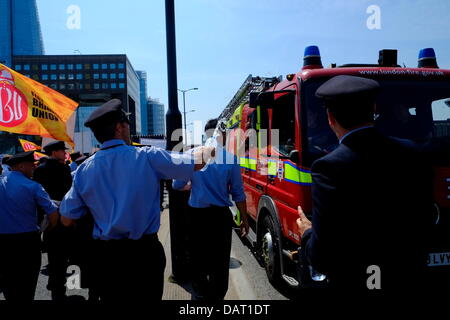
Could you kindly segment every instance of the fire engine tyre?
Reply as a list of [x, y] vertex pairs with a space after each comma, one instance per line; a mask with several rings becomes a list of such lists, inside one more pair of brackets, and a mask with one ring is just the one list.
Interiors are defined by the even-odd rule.
[[266, 215], [263, 219], [262, 224], [262, 231], [260, 234], [260, 249], [261, 257], [265, 267], [266, 273], [270, 282], [275, 283], [279, 283], [281, 279], [280, 250], [281, 245], [279, 236], [275, 229], [274, 223], [272, 218], [270, 215]]

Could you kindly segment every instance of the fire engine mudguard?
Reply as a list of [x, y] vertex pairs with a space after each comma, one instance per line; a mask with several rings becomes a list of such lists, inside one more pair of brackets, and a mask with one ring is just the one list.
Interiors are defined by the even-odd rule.
[[282, 237], [281, 226], [278, 217], [278, 212], [274, 202], [268, 195], [263, 195], [260, 199], [258, 207], [257, 226], [257, 231], [258, 251], [263, 259], [267, 275], [270, 281], [274, 283], [280, 282], [282, 277], [283, 264], [282, 247]]

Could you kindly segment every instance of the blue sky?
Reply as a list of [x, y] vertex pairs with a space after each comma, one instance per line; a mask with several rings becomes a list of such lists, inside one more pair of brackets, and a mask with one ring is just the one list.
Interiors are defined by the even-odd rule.
[[[308, 0], [176, 0], [178, 87], [182, 89], [198, 87], [198, 91], [189, 92], [186, 96], [186, 110], [197, 109], [188, 115], [188, 123], [198, 119], [204, 121], [218, 115], [234, 94], [248, 74], [263, 76], [278, 76], [296, 72], [301, 69], [303, 52], [306, 45], [317, 44], [321, 51], [323, 64], [327, 66], [331, 63], [376, 63], [379, 49], [386, 48], [399, 49], [398, 62], [410, 66], [416, 66], [419, 48], [435, 47], [440, 68], [450, 68], [450, 0]], [[73, 54], [75, 49], [84, 54], [127, 54], [135, 69], [148, 71], [148, 95], [161, 100], [167, 107], [167, 89], [164, 0], [37, 0], [38, 4], [46, 54]], [[370, 5], [377, 5], [381, 10], [381, 30], [369, 30], [365, 24], [370, 15], [366, 11]], [[77, 5], [81, 11], [81, 29], [67, 29], [66, 22], [69, 16], [66, 11], [70, 5]], [[178, 105], [182, 108], [181, 94]]]

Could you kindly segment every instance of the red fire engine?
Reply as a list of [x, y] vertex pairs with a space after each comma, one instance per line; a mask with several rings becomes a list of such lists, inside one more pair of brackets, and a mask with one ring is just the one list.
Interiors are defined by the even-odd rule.
[[376, 126], [386, 135], [436, 147], [435, 158], [435, 233], [434, 246], [429, 258], [429, 268], [441, 277], [450, 271], [450, 166], [448, 155], [450, 148], [450, 70], [438, 69], [434, 49], [428, 48], [420, 51], [418, 68], [400, 67], [397, 63], [397, 50], [380, 50], [378, 64], [349, 64], [340, 66], [332, 65], [327, 69], [322, 66], [319, 50], [315, 45], [305, 48], [304, 65], [300, 72], [277, 78], [248, 77], [220, 116], [220, 120], [230, 133], [229, 148], [239, 157], [251, 223], [249, 239], [265, 268], [269, 279], [274, 282], [285, 282], [293, 287], [322, 286], [325, 282], [324, 277], [296, 260], [296, 252], [301, 245], [296, 224], [297, 206], [301, 205], [307, 215], [312, 211], [311, 187], [312, 181], [310, 168], [314, 161], [336, 148], [338, 141], [328, 125], [326, 113], [320, 102], [315, 96], [316, 89], [331, 77], [344, 74], [372, 78], [380, 82], [382, 90], [377, 102]]

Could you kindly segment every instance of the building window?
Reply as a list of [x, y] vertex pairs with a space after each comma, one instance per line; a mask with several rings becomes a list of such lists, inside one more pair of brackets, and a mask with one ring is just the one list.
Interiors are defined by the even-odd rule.
[[117, 84], [115, 83], [111, 83], [111, 89], [116, 89], [117, 88]]
[[85, 86], [86, 89], [90, 90], [91, 88], [91, 87], [90, 83], [86, 83]]
[[42, 76], [42, 80], [48, 80], [48, 75], [47, 74], [43, 74]]
[[21, 66], [22, 65], [15, 65], [15, 69], [16, 71], [20, 71], [22, 69]]
[[66, 89], [66, 85], [64, 84], [60, 84], [59, 87], [60, 90], [65, 90]]
[[102, 63], [102, 69], [107, 69], [108, 67], [108, 65], [104, 63], [103, 65]]
[[119, 73], [119, 79], [124, 79], [124, 73]]
[[99, 74], [97, 73], [93, 75], [94, 80], [95, 79], [99, 79]]
[[102, 73], [102, 79], [108, 79], [108, 74], [104, 73]]
[[124, 89], [125, 87], [125, 83], [119, 83], [119, 87], [120, 89]]
[[84, 66], [85, 70], [90, 70], [91, 69], [91, 65], [89, 64], [85, 64]]
[[72, 74], [68, 74], [68, 80], [74, 80], [74, 75]]
[[94, 89], [100, 89], [100, 84], [98, 83], [94, 83]]
[[108, 89], [109, 85], [108, 87], [108, 83], [102, 83], [102, 89]]
[[24, 70], [28, 71], [29, 69], [30, 71], [30, 65], [29, 64], [25, 64], [24, 66]]
[[110, 65], [110, 69], [116, 69], [116, 64], [115, 63], [111, 63]]
[[123, 63], [119, 63], [118, 65], [118, 69], [124, 69], [124, 64]]
[[64, 64], [60, 64], [59, 66], [59, 70], [65, 70], [65, 65]]
[[83, 74], [80, 74], [80, 73], [76, 75], [76, 79], [78, 80], [82, 80], [83, 78]]
[[57, 80], [57, 75], [55, 74], [51, 74], [51, 80]]
[[67, 67], [68, 70], [73, 70], [73, 66], [74, 68], [73, 64], [68, 64]]
[[41, 70], [45, 70], [43, 71], [48, 70], [48, 65], [46, 64], [42, 64], [41, 66]]
[[87, 73], [86, 75], [85, 73], [85, 78], [86, 80], [90, 80], [91, 79], [91, 75]]
[[50, 87], [55, 90], [57, 89], [57, 84], [56, 83], [52, 83], [51, 85], [50, 83]]
[[65, 80], [66, 78], [65, 74], [59, 74], [59, 80]]
[[116, 74], [115, 73], [111, 73], [110, 75], [110, 79], [116, 79]]
[[77, 86], [78, 89], [83, 89], [83, 84], [82, 83], [78, 83]]
[[57, 70], [56, 65], [57, 64], [51, 64], [50, 66], [50, 70]]
[[82, 70], [82, 64], [76, 64], [76, 69], [78, 70]]
[[99, 64], [93, 64], [93, 69], [98, 70], [99, 68]]
[[39, 78], [37, 74], [33, 74], [32, 77], [32, 79], [38, 81], [39, 79]]
[[67, 89], [70, 90], [74, 90], [75, 89], [75, 85], [73, 83], [69, 83], [68, 85], [67, 83]]
[[40, 70], [39, 69], [37, 64], [33, 64], [32, 66], [32, 70], [36, 71]]

